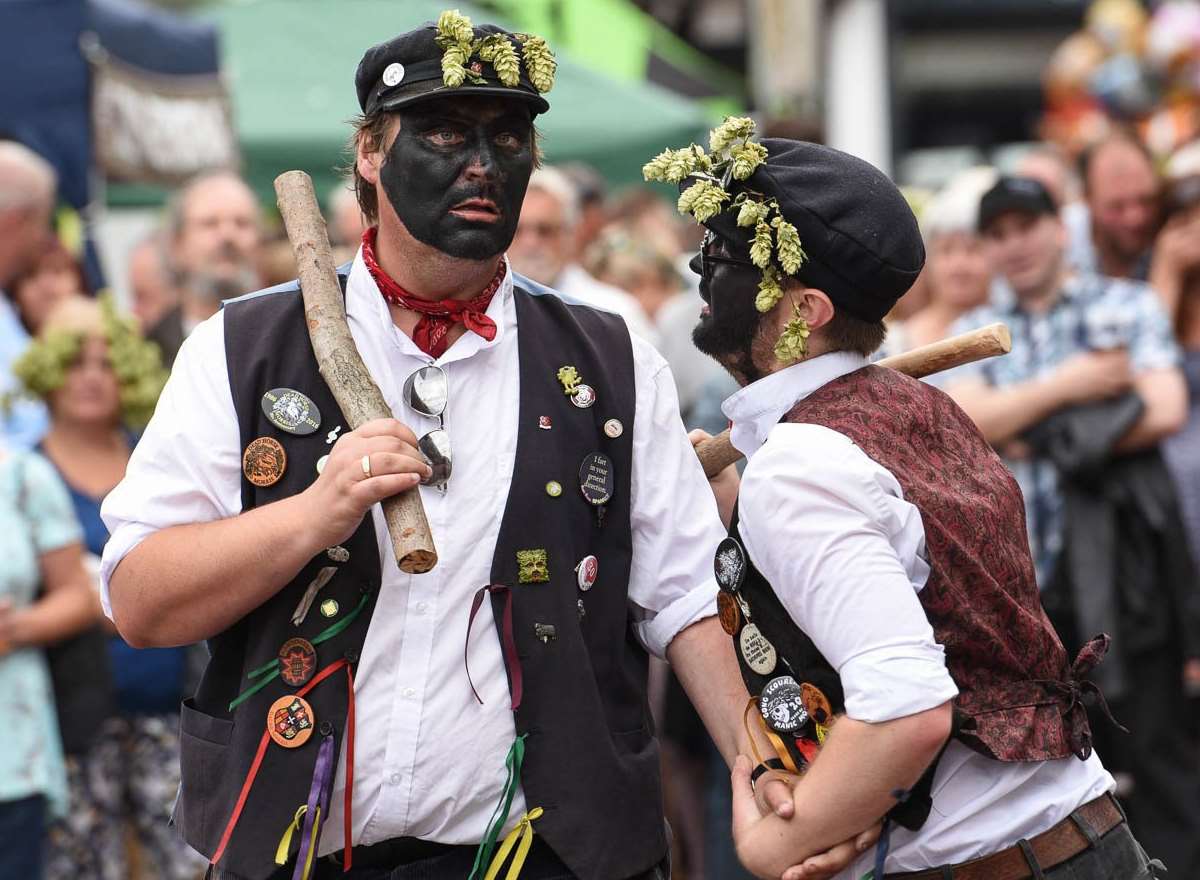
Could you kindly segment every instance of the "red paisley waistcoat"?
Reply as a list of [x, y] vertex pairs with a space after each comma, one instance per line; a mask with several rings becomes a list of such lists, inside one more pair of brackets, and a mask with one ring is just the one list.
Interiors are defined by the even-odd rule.
[[939, 643], [945, 647], [948, 670], [961, 692], [954, 702], [962, 723], [957, 737], [976, 752], [1003, 761], [1035, 761], [1091, 754], [1091, 735], [1081, 695], [1094, 687], [1083, 678], [1107, 650], [1107, 637], [1092, 640], [1072, 666], [1041, 604], [1026, 533], [1023, 499], [1015, 480], [969, 418], [947, 395], [929, 385], [885, 368], [868, 366], [827, 383], [794, 407], [783, 420], [825, 426], [848, 437], [872, 459], [890, 471], [900, 483], [906, 500], [918, 507], [923, 522], [930, 575], [919, 597]]

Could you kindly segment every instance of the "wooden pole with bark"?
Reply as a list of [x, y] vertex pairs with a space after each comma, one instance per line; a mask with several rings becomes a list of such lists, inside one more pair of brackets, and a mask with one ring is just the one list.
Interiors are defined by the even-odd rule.
[[[320, 372], [353, 431], [370, 420], [394, 417], [380, 390], [362, 360], [349, 330], [342, 293], [337, 278], [325, 222], [318, 206], [311, 178], [303, 171], [289, 171], [277, 177], [274, 183], [279, 209], [294, 252], [310, 338]], [[425, 573], [436, 565], [438, 557], [418, 489], [415, 487], [381, 502], [398, 566], [406, 573]]]

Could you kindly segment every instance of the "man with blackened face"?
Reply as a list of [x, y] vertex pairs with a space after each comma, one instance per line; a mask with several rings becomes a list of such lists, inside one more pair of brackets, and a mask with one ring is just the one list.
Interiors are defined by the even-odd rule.
[[[395, 416], [351, 429], [318, 371], [295, 283], [233, 300], [191, 335], [124, 482], [109, 495], [103, 514], [113, 532], [104, 566], [105, 600], [122, 635], [141, 646], [209, 641], [213, 656], [200, 690], [182, 711], [183, 786], [175, 817], [185, 839], [214, 862], [214, 877], [490, 877], [512, 853], [523, 880], [654, 880], [668, 875], [658, 752], [647, 707], [648, 654], [669, 657], [726, 759], [748, 749], [742, 720], [747, 696], [717, 620], [711, 550], [723, 535], [717, 508], [679, 417], [673, 379], [663, 359], [616, 315], [567, 300], [511, 270], [506, 254], [538, 152], [534, 118], [547, 111], [555, 60], [544, 40], [444, 13], [438, 20], [367, 50], [355, 76], [361, 114], [353, 136], [355, 189], [369, 227], [352, 262], [338, 269], [352, 341]], [[403, 491], [419, 491], [440, 559], [431, 572], [405, 575], [397, 567], [379, 501]], [[769, 808], [793, 809], [785, 786], [774, 784]], [[284, 731], [266, 722], [278, 716], [297, 720]]]
[[[789, 140], [753, 140], [754, 121], [731, 117], [711, 134], [708, 152], [696, 146], [663, 152], [644, 167], [647, 178], [680, 184], [679, 208], [708, 229], [695, 261], [704, 305], [692, 338], [743, 386], [724, 403], [733, 445], [748, 458], [741, 479], [731, 467], [712, 481], [729, 533], [715, 549], [720, 617], [756, 710], [746, 716], [771, 737], [771, 747], [738, 758], [733, 774], [733, 836], [741, 863], [758, 878], [800, 878], [790, 866], [851, 835], [865, 834], [838, 880], [862, 877], [1022, 876], [1137, 878], [1149, 876], [1147, 862], [1111, 795], [1114, 781], [1093, 752], [1086, 714], [1070, 694], [1106, 650], [1104, 637], [1091, 641], [1072, 665], [1041, 604], [1025, 529], [1024, 504], [1015, 482], [965, 413], [940, 390], [869, 362], [885, 335], [882, 319], [921, 272], [925, 253], [915, 218], [897, 188], [875, 168], [835, 149]], [[774, 778], [792, 787], [795, 815], [763, 814], [755, 791]], [[865, 844], [881, 816], [885, 829], [872, 851]], [[1075, 836], [1082, 820], [1097, 836]], [[775, 712], [782, 703], [803, 707], [797, 712]]]

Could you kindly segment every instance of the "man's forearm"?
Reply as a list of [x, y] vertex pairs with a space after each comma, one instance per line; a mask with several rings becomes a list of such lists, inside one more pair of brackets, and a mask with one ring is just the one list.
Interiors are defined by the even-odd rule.
[[746, 838], [737, 841], [739, 856], [756, 875], [778, 877], [789, 867], [846, 839], [877, 822], [896, 802], [891, 793], [914, 785], [937, 755], [950, 732], [952, 706], [948, 704], [894, 721], [871, 724], [841, 716], [828, 736], [817, 760], [797, 783], [794, 794], [795, 815], [788, 821], [772, 815], [763, 818]]
[[299, 494], [225, 520], [167, 528], [148, 537], [122, 560], [110, 578], [110, 595], [114, 620], [121, 635], [134, 647], [172, 646], [193, 643], [221, 632], [274, 595], [298, 573], [324, 547], [316, 546], [302, 511], [308, 499]]
[[1135, 389], [1145, 404], [1145, 411], [1137, 423], [1119, 440], [1114, 449], [1118, 453], [1130, 453], [1155, 446], [1165, 438], [1181, 429], [1187, 420], [1188, 404], [1188, 394], [1186, 384], [1182, 374], [1178, 369], [1169, 368], [1146, 372], [1135, 379]]
[[998, 390], [982, 384], [966, 386], [950, 386], [946, 391], [975, 423], [989, 444], [997, 446], [1016, 438], [1023, 432], [1063, 407], [1066, 402], [1055, 384], [1042, 380], [1031, 380]]
[[716, 617], [709, 617], [690, 626], [678, 634], [668, 648], [668, 658], [676, 675], [724, 759], [731, 765], [739, 752], [748, 752], [742, 719], [749, 697], [740, 674], [729, 636], [723, 631]]

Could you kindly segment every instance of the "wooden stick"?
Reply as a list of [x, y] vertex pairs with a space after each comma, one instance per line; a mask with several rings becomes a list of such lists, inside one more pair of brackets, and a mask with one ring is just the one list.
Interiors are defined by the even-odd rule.
[[[1011, 339], [1007, 326], [1001, 323], [995, 323], [973, 331], [955, 336], [880, 360], [877, 365], [892, 369], [917, 379], [965, 364], [1008, 353], [1011, 349]], [[727, 430], [696, 446], [695, 451], [707, 476], [711, 478], [726, 467], [742, 458], [742, 454], [731, 444]]]
[[[342, 293], [337, 279], [325, 223], [319, 209], [310, 176], [301, 171], [289, 171], [277, 177], [274, 183], [279, 209], [295, 255], [309, 334], [321, 374], [353, 430], [374, 419], [393, 418], [393, 414], [362, 360], [349, 331]], [[418, 491], [415, 487], [381, 502], [398, 566], [406, 573], [425, 573], [436, 565], [438, 556]]]

